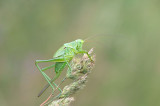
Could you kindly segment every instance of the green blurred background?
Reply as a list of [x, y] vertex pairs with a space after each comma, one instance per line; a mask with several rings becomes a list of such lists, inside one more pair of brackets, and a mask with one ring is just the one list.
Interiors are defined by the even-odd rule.
[[[90, 36], [97, 35], [86, 42], [83, 47], [84, 49], [88, 50], [92, 47], [95, 47], [96, 59], [96, 66], [92, 73], [91, 73], [86, 87], [75, 95], [75, 102], [72, 103], [72, 106], [160, 106], [160, 25], [160, 0], [78, 0], [4, 0], [0, 0], [0, 106], [37, 106], [47, 98], [51, 90], [48, 90], [42, 97], [38, 98], [37, 95], [46, 83], [44, 78], [36, 68], [34, 64], [35, 60], [40, 59], [50, 59], [57, 49], [65, 43], [79, 38], [84, 39]], [[103, 36], [97, 36], [99, 35], [105, 35]], [[64, 71], [62, 77], [65, 73]]]

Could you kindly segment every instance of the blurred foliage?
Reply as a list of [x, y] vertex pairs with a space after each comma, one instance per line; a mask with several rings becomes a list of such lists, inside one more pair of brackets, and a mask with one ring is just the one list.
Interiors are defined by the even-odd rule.
[[8, 105], [17, 106], [35, 106], [41, 103], [49, 96], [50, 90], [49, 90], [41, 97], [37, 99], [37, 95], [42, 88], [47, 83], [34, 65], [34, 61], [38, 59], [47, 59], [51, 58], [55, 51], [63, 44], [79, 38], [84, 39], [93, 35], [105, 35], [103, 36], [96, 36], [88, 40], [84, 45], [84, 49], [89, 50], [89, 48], [94, 47], [97, 58], [96, 67], [94, 71], [90, 76], [86, 88], [76, 95], [76, 100], [72, 106], [160, 106], [160, 82], [160, 69], [159, 65], [160, 61], [160, 11], [160, 0], [90, 0], [12, 0], [0, 0], [0, 102], [2, 106], [10, 106]]

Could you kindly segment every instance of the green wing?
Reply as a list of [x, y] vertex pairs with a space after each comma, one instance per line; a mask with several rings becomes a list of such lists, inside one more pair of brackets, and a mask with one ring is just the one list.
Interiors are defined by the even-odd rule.
[[65, 67], [67, 64], [66, 62], [56, 62], [55, 67], [55, 71], [56, 73], [60, 73]]
[[64, 45], [59, 49], [58, 50], [54, 55], [53, 58], [56, 57], [63, 55], [65, 53], [65, 49], [64, 51], [65, 46]]

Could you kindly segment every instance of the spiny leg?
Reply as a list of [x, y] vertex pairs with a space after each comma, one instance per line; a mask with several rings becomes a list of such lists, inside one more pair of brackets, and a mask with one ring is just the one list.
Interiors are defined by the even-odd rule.
[[[52, 68], [56, 65], [54, 63], [53, 65], [46, 67], [45, 67], [40, 70], [44, 71], [48, 69]], [[47, 78], [49, 79], [47, 80], [51, 80], [50, 77], [43, 72], [43, 73], [46, 77]]]
[[51, 81], [54, 85], [56, 88], [54, 91], [57, 89], [61, 92], [59, 93], [62, 93], [62, 91], [58, 86], [56, 83], [54, 83], [53, 79], [55, 80], [59, 77], [60, 73], [56, 74], [55, 78], [52, 79]]
[[50, 77], [43, 72], [43, 75], [50, 81], [51, 80]]
[[[47, 67], [42, 68], [41, 70], [44, 71], [51, 68], [55, 67], [55, 64], [52, 65]], [[44, 73], [46, 77], [50, 80], [51, 80], [48, 76]], [[53, 81], [53, 83], [57, 88], [57, 86]], [[61, 89], [60, 90], [61, 92]]]
[[60, 92], [59, 95], [63, 94], [62, 93], [62, 91], [57, 84], [53, 82], [53, 84], [56, 86], [55, 91], [57, 88]]
[[[63, 62], [64, 61], [63, 58], [52, 58], [54, 59], [42, 60], [36, 60], [36, 65], [37, 67], [45, 78], [47, 80], [48, 84], [48, 85], [46, 85], [44, 89], [39, 93], [38, 97], [42, 95], [42, 93], [49, 87], [49, 84], [52, 88], [52, 92], [54, 92], [54, 88], [52, 84], [51, 84], [54, 80], [58, 78], [60, 74], [58, 76], [56, 75], [57, 76], [50, 81], [48, 80], [50, 79], [46, 74], [41, 71], [43, 70], [44, 71], [51, 68], [55, 66], [56, 65], [52, 65], [48, 67], [46, 67], [41, 70], [37, 63], [48, 62], [56, 62], [60, 61]], [[60, 90], [62, 89], [58, 88], [60, 92], [62, 91]]]
[[[48, 102], [43, 105], [46, 105], [50, 103], [54, 100], [58, 98], [61, 94], [58, 94], [57, 96], [53, 98]], [[66, 76], [57, 87], [56, 89], [55, 87], [55, 92], [59, 86], [63, 83], [64, 80], [65, 82]]]
[[[65, 81], [67, 77], [65, 77], [60, 83], [57, 87], [56, 89], [55, 87], [55, 90], [60, 88], [58, 87]], [[61, 91], [57, 96], [53, 98], [53, 100], [61, 96], [62, 92], [62, 89]]]
[[[42, 71], [38, 64], [39, 62], [41, 62], [41, 61], [38, 61], [36, 60], [36, 63], [35, 64], [38, 69], [42, 74], [45, 77], [46, 81], [49, 83], [50, 86], [50, 85], [53, 91], [54, 91], [54, 88], [53, 85], [50, 82], [49, 80], [51, 79]], [[43, 61], [43, 60], [42, 61]]]
[[[42, 62], [64, 62], [64, 58], [61, 58], [61, 57], [60, 58], [58, 57], [57, 58], [49, 59], [49, 60], [36, 60], [36, 64], [38, 63], [42, 63]], [[60, 73], [57, 74], [57, 75], [55, 76], [55, 78], [52, 79], [50, 82], [47, 81], [49, 83], [42, 89], [42, 91], [38, 94], [38, 97], [41, 96], [46, 89], [49, 87], [53, 81], [55, 81], [59, 77]], [[42, 69], [42, 70], [40, 71], [42, 73], [41, 71], [43, 70], [43, 71], [45, 70], [52, 67], [53, 66], [46, 67]], [[39, 70], [40, 68], [38, 68], [39, 66], [36, 65]], [[61, 89], [60, 88], [58, 88], [61, 91]], [[53, 87], [52, 85], [51, 87]], [[44, 74], [43, 74], [45, 76]], [[46, 79], [47, 80], [47, 79]]]
[[44, 71], [48, 69], [52, 68], [56, 65], [54, 63], [53, 65], [46, 67], [45, 67], [40, 70]]
[[[51, 80], [49, 76], [48, 76], [43, 72], [45, 78], [46, 78], [50, 81]], [[54, 86], [52, 89], [52, 96], [54, 93]], [[49, 86], [51, 84], [52, 85], [50, 82]], [[54, 83], [53, 84], [56, 86]], [[52, 87], [52, 86], [51, 85], [51, 87]]]
[[[59, 88], [58, 87], [54, 82], [58, 77], [59, 77], [60, 73], [56, 73], [56, 75], [50, 82], [54, 84], [57, 88], [55, 90], [58, 88], [58, 89], [61, 93], [63, 91]], [[43, 92], [51, 85], [47, 84], [38, 95], [39, 98], [43, 93]]]
[[[62, 63], [63, 65], [61, 65], [61, 67], [59, 67], [59, 70], [56, 70], [56, 75], [57, 77], [54, 78], [57, 79], [59, 76], [61, 74], [62, 70], [66, 66], [65, 63]], [[57, 86], [54, 82], [54, 80], [53, 83], [56, 87], [55, 90], [58, 89], [61, 92], [58, 94], [58, 96], [54, 97], [55, 98], [59, 97], [62, 94], [62, 90], [60, 89], [59, 85]], [[63, 67], [63, 68], [62, 67]]]

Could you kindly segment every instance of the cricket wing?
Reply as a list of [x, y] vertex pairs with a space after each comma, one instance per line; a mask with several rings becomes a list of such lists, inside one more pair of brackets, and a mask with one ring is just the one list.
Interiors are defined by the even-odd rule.
[[65, 46], [64, 45], [59, 49], [58, 50], [54, 55], [53, 58], [56, 57], [58, 57], [64, 55], [65, 51], [64, 48], [65, 50]]
[[67, 64], [66, 62], [56, 62], [55, 67], [55, 71], [56, 73], [60, 73], [65, 67]]

